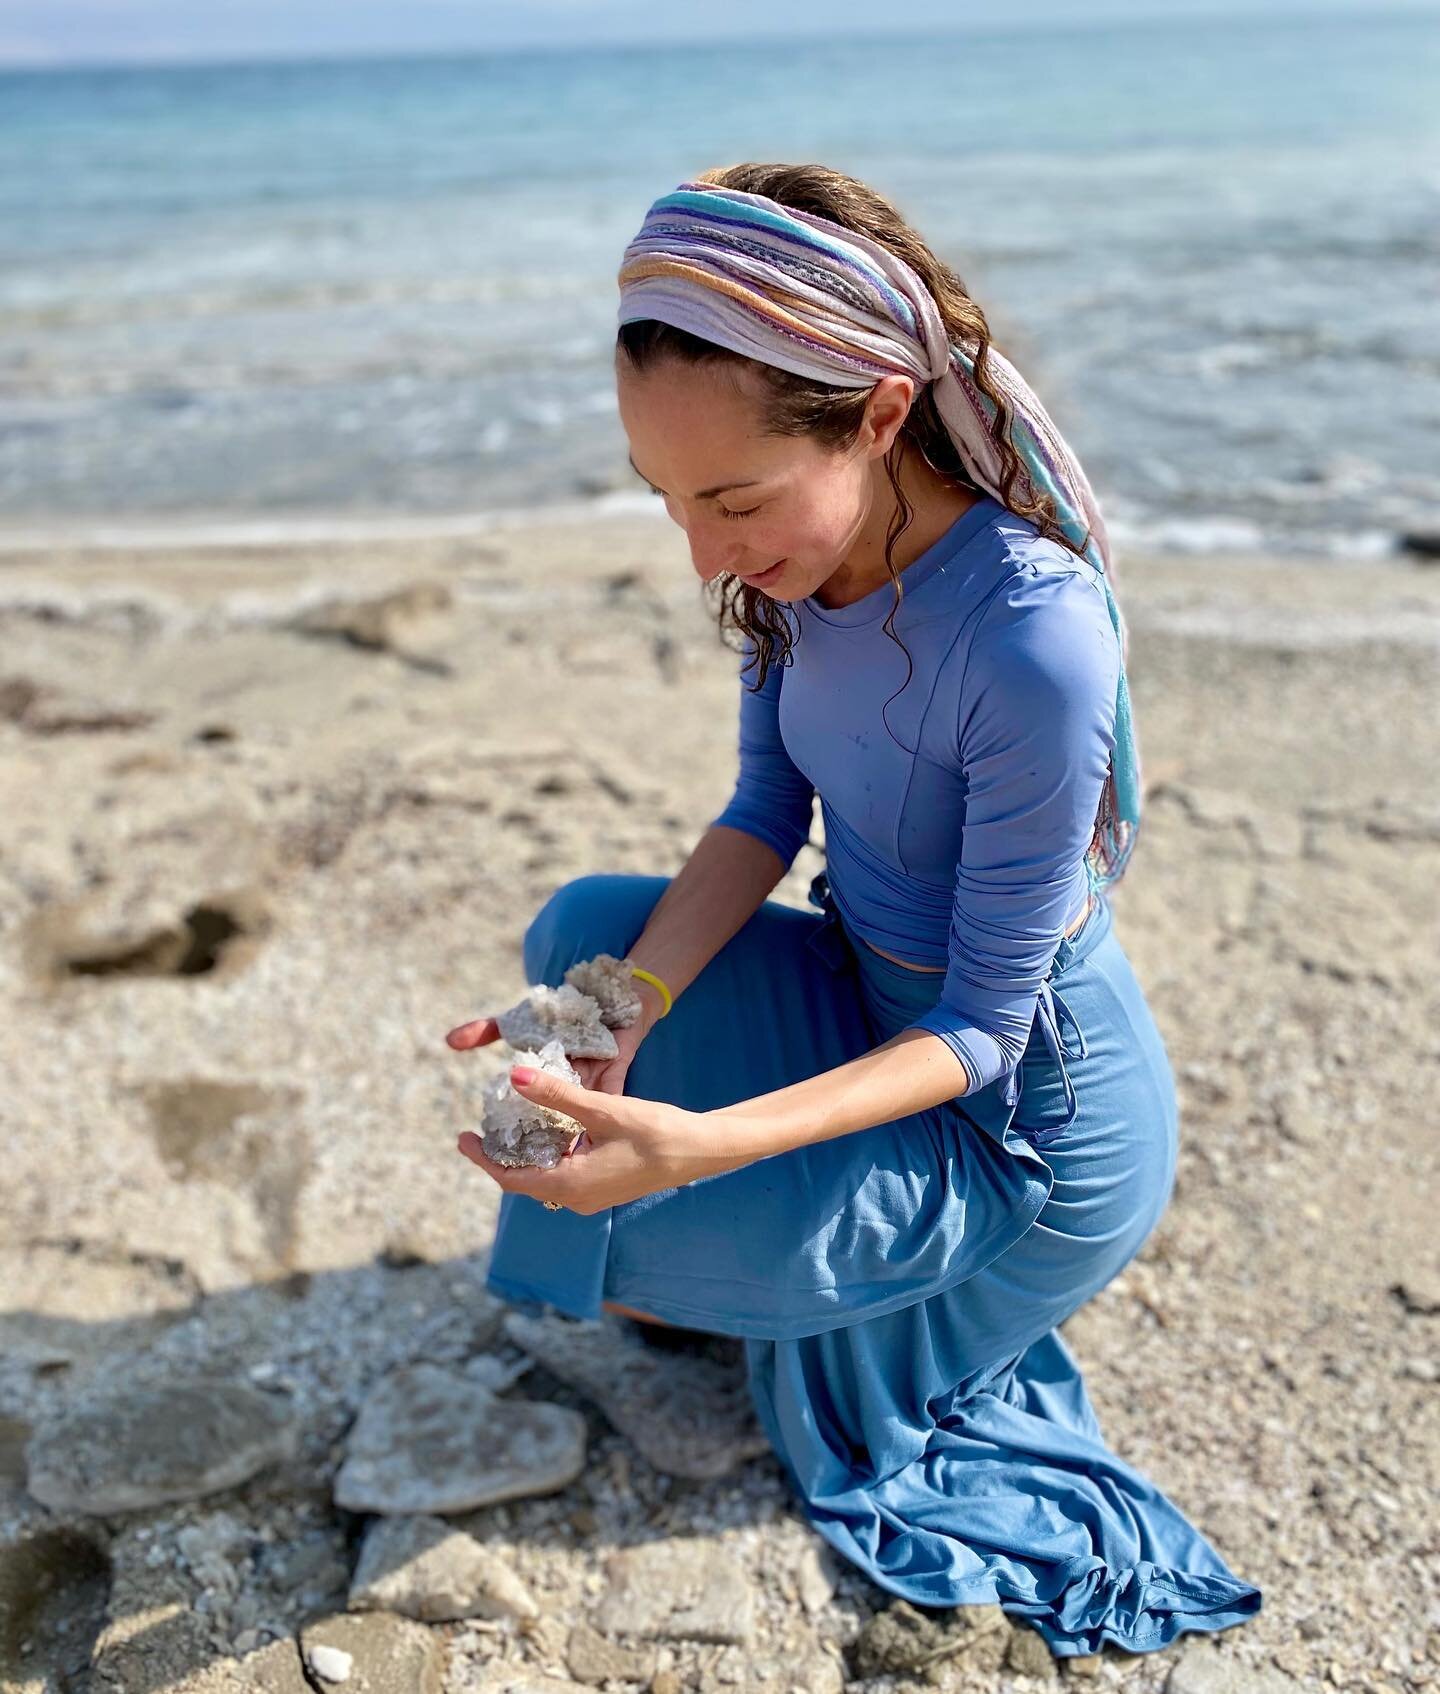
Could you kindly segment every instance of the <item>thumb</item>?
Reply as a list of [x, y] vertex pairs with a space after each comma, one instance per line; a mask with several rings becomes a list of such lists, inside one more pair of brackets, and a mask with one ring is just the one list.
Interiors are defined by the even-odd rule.
[[611, 1097], [570, 1082], [535, 1067], [517, 1065], [511, 1067], [509, 1077], [512, 1088], [525, 1099], [569, 1116], [595, 1135], [596, 1130], [602, 1135], [613, 1128], [613, 1118], [608, 1102]]

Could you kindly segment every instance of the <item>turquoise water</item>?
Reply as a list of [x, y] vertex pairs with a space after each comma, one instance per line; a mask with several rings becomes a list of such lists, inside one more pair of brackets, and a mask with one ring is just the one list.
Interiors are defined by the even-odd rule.
[[0, 75], [0, 523], [82, 518], [440, 514], [634, 491], [609, 382], [617, 259], [651, 199], [706, 165], [745, 158], [816, 159], [863, 177], [895, 199], [985, 306], [1000, 343], [1036, 386], [1082, 456], [1121, 538], [1373, 554], [1401, 530], [1440, 523], [1440, 19], [1377, 14], [1315, 21], [1200, 21], [905, 40], [639, 49], [205, 68]]

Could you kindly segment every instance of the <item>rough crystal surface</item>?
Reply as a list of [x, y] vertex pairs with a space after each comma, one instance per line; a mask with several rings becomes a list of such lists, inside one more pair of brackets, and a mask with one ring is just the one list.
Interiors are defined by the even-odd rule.
[[[484, 1090], [481, 1138], [485, 1154], [498, 1164], [511, 1167], [526, 1165], [554, 1169], [584, 1131], [581, 1125], [566, 1114], [527, 1099], [513, 1089], [507, 1072], [494, 1079]], [[581, 1079], [569, 1063], [559, 1040], [553, 1038], [537, 1051], [516, 1051], [515, 1064], [529, 1065], [578, 1085]]]
[[565, 982], [591, 998], [598, 1004], [602, 1021], [610, 1029], [629, 1027], [639, 1020], [643, 1010], [642, 1003], [633, 986], [632, 962], [628, 957], [623, 959], [601, 952], [589, 960], [579, 962], [565, 972]]
[[558, 1040], [565, 1054], [574, 1057], [614, 1058], [619, 1051], [614, 1036], [603, 1020], [601, 1004], [587, 993], [568, 983], [556, 989], [541, 984], [531, 988], [525, 998], [495, 1019], [502, 1038], [514, 1048], [538, 1049], [551, 1040]]

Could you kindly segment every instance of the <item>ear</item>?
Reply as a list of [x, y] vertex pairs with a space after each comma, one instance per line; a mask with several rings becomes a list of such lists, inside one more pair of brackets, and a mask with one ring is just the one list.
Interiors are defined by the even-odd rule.
[[866, 451], [870, 457], [883, 457], [890, 449], [897, 438], [914, 401], [916, 385], [912, 378], [896, 374], [881, 378], [867, 397], [862, 435], [867, 427], [871, 437]]

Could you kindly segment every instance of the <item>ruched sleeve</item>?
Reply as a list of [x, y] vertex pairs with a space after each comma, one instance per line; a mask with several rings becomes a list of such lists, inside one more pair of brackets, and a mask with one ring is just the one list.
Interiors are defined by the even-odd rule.
[[1026, 566], [997, 590], [977, 625], [958, 698], [957, 747], [967, 792], [942, 994], [935, 1008], [910, 1026], [938, 1035], [965, 1065], [972, 1093], [1014, 1070], [1026, 1049], [1040, 988], [1067, 925], [1082, 905], [1088, 882], [1084, 865], [1113, 745], [1119, 649], [1099, 578], [1092, 570], [1039, 570]]
[[747, 637], [741, 665], [741, 694], [739, 716], [739, 778], [729, 805], [711, 822], [745, 831], [772, 847], [788, 869], [810, 836], [815, 787], [793, 762], [782, 740], [779, 723], [779, 701], [784, 672], [778, 664], [771, 664], [762, 689], [753, 692], [755, 648]]

